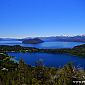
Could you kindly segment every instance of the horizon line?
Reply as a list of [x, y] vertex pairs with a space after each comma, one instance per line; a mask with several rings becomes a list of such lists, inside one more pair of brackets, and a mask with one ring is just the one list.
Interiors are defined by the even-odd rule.
[[21, 39], [26, 38], [30, 38], [43, 37], [51, 37], [64, 36], [70, 37], [79, 36], [85, 36], [85, 34], [72, 35], [67, 35], [63, 34], [65, 35], [58, 35], [54, 36], [56, 35], [52, 36], [35, 36], [23, 37], [0, 37], [1, 38], [7, 38], [11, 39], [9, 38], [16, 39]]

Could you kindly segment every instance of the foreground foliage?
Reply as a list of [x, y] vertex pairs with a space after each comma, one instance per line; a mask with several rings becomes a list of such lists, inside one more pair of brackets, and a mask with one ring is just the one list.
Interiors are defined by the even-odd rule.
[[[84, 81], [85, 79], [85, 71], [81, 69], [76, 68], [70, 63], [61, 68], [55, 68], [51, 67], [51, 68], [43, 66], [43, 64], [41, 60], [40, 60], [35, 63], [35, 67], [29, 66], [31, 65], [26, 65], [22, 59], [21, 61], [20, 59], [19, 64], [15, 63], [12, 61], [10, 61], [10, 57], [8, 60], [7, 56], [8, 58], [8, 54], [6, 57], [6, 54], [0, 54], [4, 56], [5, 57], [1, 58], [0, 63], [1, 64], [0, 67], [0, 85], [80, 85], [78, 84], [74, 84], [73, 81]], [[81, 85], [85, 85], [85, 84], [81, 84]]]

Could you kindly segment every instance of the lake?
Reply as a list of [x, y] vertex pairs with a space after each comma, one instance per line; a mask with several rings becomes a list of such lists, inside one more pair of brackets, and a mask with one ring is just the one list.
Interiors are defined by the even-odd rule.
[[[29, 64], [33, 66], [35, 66], [35, 62], [41, 59], [42, 61], [43, 59], [43, 63], [45, 66], [52, 67], [61, 67], [68, 63], [68, 62], [72, 62], [76, 65], [75, 66], [81, 67], [85, 69], [85, 58], [80, 58], [80, 57], [67, 54], [55, 54], [41, 53], [20, 53], [12, 52], [14, 53], [11, 52], [7, 53], [11, 56], [15, 56], [12, 60], [16, 61], [15, 60], [18, 62], [21, 58], [22, 59], [26, 62], [25, 63]], [[35, 45], [29, 44], [22, 44], [22, 42], [20, 41], [0, 41], [0, 45], [13, 45], [11, 46], [16, 45], [20, 45], [25, 47], [29, 47], [44, 48], [52, 48], [50, 49], [59, 48], [71, 48], [78, 45], [85, 44], [85, 43], [77, 42], [46, 42], [39, 44], [33, 44]]]
[[80, 68], [81, 67], [85, 69], [85, 58], [80, 58], [80, 57], [67, 54], [55, 54], [41, 53], [25, 53], [13, 52], [9, 52], [8, 55], [12, 56], [16, 56], [11, 60], [16, 60], [17, 62], [21, 59], [25, 61], [25, 63], [30, 65], [35, 66], [36, 61], [41, 60], [42, 60], [44, 65], [50, 67], [61, 67], [70, 62], [73, 62], [75, 66]]
[[22, 44], [22, 42], [20, 41], [0, 41], [0, 45], [12, 45], [10, 46], [16, 45], [20, 45], [26, 47], [30, 47], [43, 48], [49, 48], [53, 49], [58, 48], [71, 48], [78, 45], [85, 44], [85, 43], [79, 42], [46, 42], [38, 44]]

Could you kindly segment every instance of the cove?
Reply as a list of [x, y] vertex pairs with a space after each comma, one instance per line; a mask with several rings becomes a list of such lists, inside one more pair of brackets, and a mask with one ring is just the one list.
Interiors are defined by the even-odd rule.
[[36, 53], [31, 53], [25, 52], [27, 53], [15, 52], [8, 52], [8, 55], [11, 56], [15, 56], [15, 57], [11, 59], [14, 60], [19, 61], [20, 59], [24, 60], [25, 63], [29, 65], [35, 66], [36, 61], [41, 60], [42, 60], [44, 65], [48, 67], [62, 67], [66, 64], [70, 62], [74, 64], [76, 67], [80, 68], [80, 67], [85, 69], [85, 58], [80, 58], [79, 56], [75, 56], [68, 54], [57, 54], [43, 53], [38, 53], [40, 52]]

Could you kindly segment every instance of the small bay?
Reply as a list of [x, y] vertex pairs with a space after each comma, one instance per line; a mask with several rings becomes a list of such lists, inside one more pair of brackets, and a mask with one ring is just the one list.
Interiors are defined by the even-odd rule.
[[80, 69], [80, 67], [85, 68], [85, 58], [80, 58], [80, 57], [67, 54], [56, 54], [42, 53], [27, 53], [13, 52], [8, 52], [8, 55], [13, 56], [15, 56], [13, 59], [17, 61], [20, 61], [18, 60], [22, 59], [26, 62], [25, 63], [30, 65], [35, 66], [35, 62], [39, 60], [42, 60], [44, 65], [50, 67], [61, 67], [70, 62], [74, 64], [74, 65], [79, 67]]

